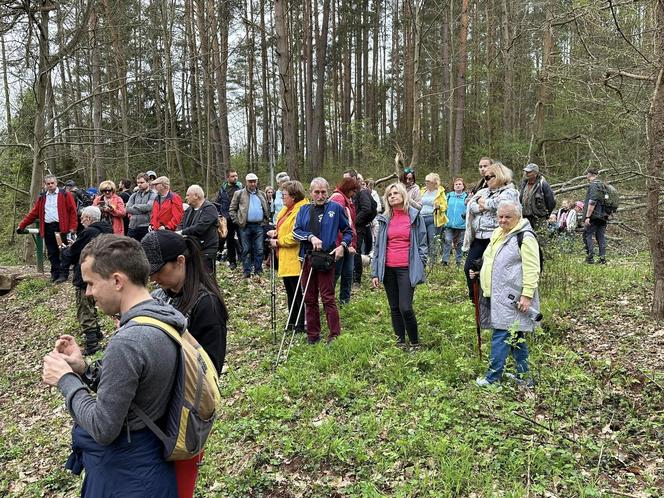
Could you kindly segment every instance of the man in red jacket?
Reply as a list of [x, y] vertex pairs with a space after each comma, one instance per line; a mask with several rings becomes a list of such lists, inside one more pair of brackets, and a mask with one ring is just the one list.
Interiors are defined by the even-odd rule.
[[162, 230], [167, 229], [175, 232], [177, 226], [181, 223], [183, 216], [183, 203], [181, 197], [170, 190], [170, 179], [162, 175], [151, 182], [152, 187], [154, 188], [158, 195], [153, 204], [150, 225], [152, 230]]
[[66, 237], [71, 237], [76, 231], [78, 223], [76, 202], [71, 194], [64, 189], [59, 189], [57, 185], [57, 178], [53, 175], [46, 175], [44, 179], [46, 191], [41, 193], [31, 210], [20, 223], [17, 229], [17, 233], [27, 233], [26, 227], [38, 219], [39, 223], [40, 236], [44, 239], [51, 267], [51, 280], [68, 279], [68, 270], [61, 270], [60, 259], [60, 249], [56, 240], [56, 233], [60, 231], [63, 242]]

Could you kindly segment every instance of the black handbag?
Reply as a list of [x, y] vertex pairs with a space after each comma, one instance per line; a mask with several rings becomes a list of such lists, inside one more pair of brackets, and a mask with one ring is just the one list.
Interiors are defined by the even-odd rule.
[[311, 266], [313, 270], [318, 271], [326, 272], [330, 270], [335, 267], [336, 260], [334, 256], [326, 252], [320, 251], [312, 251], [309, 255], [311, 259]]

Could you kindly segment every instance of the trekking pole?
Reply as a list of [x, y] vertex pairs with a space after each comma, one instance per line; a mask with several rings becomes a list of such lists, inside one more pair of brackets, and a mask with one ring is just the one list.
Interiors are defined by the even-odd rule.
[[[278, 353], [275, 364], [275, 369], [279, 362], [285, 341], [289, 325], [291, 321], [292, 314], [295, 306], [295, 298], [290, 306], [289, 311], [286, 322], [284, 328], [282, 336]], [[302, 278], [304, 267], [302, 267], [300, 272], [296, 286], [296, 290], [300, 287], [300, 283]]]
[[[302, 293], [302, 297], [299, 308], [295, 323], [298, 324], [302, 311], [304, 307], [304, 299], [308, 289], [311, 277], [314, 267], [310, 266], [309, 272], [305, 286], [305, 288]], [[288, 347], [285, 354], [284, 361], [287, 361], [294, 340], [295, 332], [295, 328], [293, 328], [290, 339]]]
[[480, 323], [479, 302], [479, 282], [476, 280], [480, 277], [477, 275], [473, 280], [473, 296], [475, 311], [475, 315], [476, 329], [478, 344], [478, 351], [479, 359], [482, 360], [482, 355], [481, 348], [482, 344]]
[[271, 247], [271, 323], [273, 339], [273, 344], [276, 344], [277, 339], [276, 332], [276, 286], [275, 263], [275, 251], [274, 247]]

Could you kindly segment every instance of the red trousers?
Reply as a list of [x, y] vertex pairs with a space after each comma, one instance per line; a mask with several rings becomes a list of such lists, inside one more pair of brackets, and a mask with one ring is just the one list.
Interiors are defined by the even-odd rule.
[[188, 460], [183, 460], [175, 461], [174, 464], [178, 489], [178, 494], [179, 498], [193, 498], [199, 465], [202, 460], [204, 452], [201, 452], [200, 454]]
[[[328, 271], [324, 272], [314, 270], [311, 273], [307, 291], [304, 296], [307, 335], [310, 342], [319, 339], [321, 330], [320, 315], [318, 296], [320, 294], [324, 309], [329, 330], [329, 334], [328, 339], [332, 339], [340, 335], [341, 331], [339, 313], [335, 298], [334, 287], [335, 266]], [[303, 267], [302, 279], [301, 283], [303, 290], [306, 288], [307, 280], [311, 266], [310, 259], [306, 257]]]

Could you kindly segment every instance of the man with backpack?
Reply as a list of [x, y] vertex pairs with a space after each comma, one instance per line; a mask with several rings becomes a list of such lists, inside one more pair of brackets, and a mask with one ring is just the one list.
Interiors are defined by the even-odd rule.
[[554, 193], [548, 183], [539, 171], [539, 166], [533, 163], [529, 163], [523, 168], [524, 176], [520, 189], [520, 196], [523, 212], [523, 217], [529, 221], [533, 229], [537, 229], [538, 225], [543, 221], [547, 220], [549, 216], [555, 207], [556, 202]]
[[357, 179], [360, 185], [360, 189], [353, 198], [353, 202], [356, 210], [355, 221], [357, 244], [356, 252], [354, 256], [354, 260], [353, 281], [356, 286], [360, 287], [363, 269], [362, 262], [362, 255], [367, 255], [371, 252], [373, 243], [371, 229], [371, 225], [377, 214], [377, 204], [370, 192], [367, 188], [362, 176], [353, 169], [350, 169], [344, 172], [343, 176]]
[[85, 477], [81, 493], [83, 497], [142, 496], [178, 497], [175, 466], [164, 458], [162, 442], [137, 413], [134, 405], [152, 421], [159, 421], [169, 408], [179, 363], [179, 349], [175, 341], [156, 326], [139, 321], [148, 319], [169, 326], [182, 334], [186, 327], [186, 317], [169, 305], [153, 300], [147, 288], [150, 265], [139, 242], [131, 238], [112, 235], [99, 235], [84, 248], [80, 256], [82, 277], [87, 285], [87, 295], [94, 297], [99, 308], [109, 315], [119, 314], [120, 327], [110, 339], [103, 360], [103, 369], [100, 363], [86, 364], [74, 338], [66, 335], [57, 340], [54, 350], [44, 357], [43, 380], [47, 385], [57, 387], [65, 398], [66, 406], [75, 423], [72, 434], [73, 452], [67, 463], [67, 468], [77, 475], [85, 468]]
[[606, 187], [598, 178], [599, 171], [594, 168], [589, 168], [586, 173], [586, 177], [589, 184], [586, 195], [584, 206], [585, 206], [583, 239], [587, 255], [585, 260], [587, 264], [594, 264], [594, 252], [593, 235], [597, 241], [599, 252], [599, 264], [605, 264], [606, 242], [605, 234], [609, 215], [613, 212], [611, 208], [607, 206], [608, 202], [608, 195], [605, 196]]

